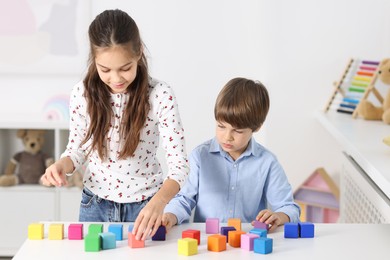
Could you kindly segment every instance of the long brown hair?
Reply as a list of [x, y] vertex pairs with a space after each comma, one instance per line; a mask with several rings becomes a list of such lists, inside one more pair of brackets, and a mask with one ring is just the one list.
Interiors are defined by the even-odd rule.
[[249, 128], [253, 131], [258, 130], [264, 122], [269, 110], [270, 102], [268, 92], [264, 85], [262, 83], [248, 79], [242, 78], [234, 78], [227, 83], [220, 92], [215, 103], [214, 113], [216, 121], [226, 122], [233, 126], [241, 129], [245, 128]]
[[138, 62], [137, 73], [136, 77], [127, 90], [129, 97], [129, 101], [122, 116], [122, 122], [120, 128], [120, 135], [123, 141], [122, 149], [119, 153], [119, 158], [122, 159], [133, 155], [139, 143], [141, 129], [143, 128], [150, 108], [149, 99], [148, 67], [146, 58], [143, 52], [143, 45], [138, 28], [135, 22], [126, 12], [117, 9], [115, 10], [107, 10], [98, 15], [91, 24], [88, 31], [90, 43], [90, 50], [88, 72], [84, 79], [85, 90], [84, 94], [87, 100], [87, 108], [91, 121], [85, 138], [81, 145], [85, 144], [88, 140], [92, 139], [91, 150], [97, 150], [99, 156], [103, 161], [107, 156], [107, 135], [110, 128], [113, 112], [110, 100], [111, 95], [109, 87], [102, 82], [98, 74], [95, 61], [97, 49], [118, 46], [126, 48], [136, 57], [141, 57]]

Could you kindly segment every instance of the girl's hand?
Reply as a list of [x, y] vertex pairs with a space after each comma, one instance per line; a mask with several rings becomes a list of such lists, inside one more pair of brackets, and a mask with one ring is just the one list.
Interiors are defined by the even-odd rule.
[[162, 223], [162, 217], [164, 208], [166, 204], [163, 201], [159, 200], [157, 196], [154, 196], [146, 205], [140, 212], [135, 221], [132, 233], [135, 235], [137, 240], [145, 240], [148, 235], [153, 236], [156, 232], [159, 227]]
[[173, 227], [173, 226], [177, 224], [177, 218], [175, 214], [167, 212], [169, 213], [164, 213], [163, 216], [162, 221], [162, 225], [164, 225], [165, 226], [167, 231]]
[[271, 210], [265, 209], [266, 210], [261, 210], [258, 214], [256, 218], [256, 220], [270, 225], [269, 232], [271, 232], [275, 230], [278, 226], [282, 225], [287, 222], [289, 222], [289, 218], [285, 213], [279, 212], [272, 212]]
[[47, 186], [55, 186], [60, 187], [64, 185], [67, 185], [66, 174], [65, 174], [63, 169], [62, 164], [57, 162], [48, 167], [45, 172], [41, 177], [40, 181], [42, 185]]

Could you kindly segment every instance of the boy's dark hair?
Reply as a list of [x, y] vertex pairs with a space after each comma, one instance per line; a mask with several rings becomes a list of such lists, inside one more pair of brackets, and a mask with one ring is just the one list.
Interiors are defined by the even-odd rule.
[[227, 83], [220, 92], [217, 98], [214, 110], [215, 119], [220, 122], [225, 122], [238, 129], [249, 128], [254, 131], [258, 130], [265, 121], [269, 108], [270, 102], [268, 92], [264, 85], [260, 82], [242, 78], [234, 78]]
[[123, 143], [122, 150], [119, 154], [119, 158], [132, 157], [139, 143], [140, 139], [140, 132], [144, 125], [150, 108], [149, 99], [149, 78], [147, 61], [143, 51], [144, 46], [140, 36], [139, 30], [135, 22], [126, 12], [117, 9], [115, 10], [107, 10], [96, 16], [96, 17], [89, 27], [88, 33], [90, 42], [90, 50], [88, 71], [84, 79], [85, 91], [85, 96], [88, 102], [87, 108], [91, 121], [85, 138], [82, 144], [86, 144], [88, 140], [92, 139], [92, 150], [96, 150], [101, 158], [106, 158], [107, 154], [106, 138], [109, 130], [113, 113], [110, 98], [110, 90], [100, 78], [96, 66], [95, 59], [97, 51], [119, 46], [127, 50], [135, 57], [139, 57], [136, 77], [127, 90], [129, 96], [129, 101], [122, 116], [123, 120], [120, 126], [120, 132]]

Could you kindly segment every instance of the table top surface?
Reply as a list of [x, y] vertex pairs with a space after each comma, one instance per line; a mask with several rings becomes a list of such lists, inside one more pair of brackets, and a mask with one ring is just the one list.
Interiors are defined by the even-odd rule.
[[354, 159], [357, 163], [364, 171], [375, 183], [390, 200], [390, 147], [383, 143], [383, 139], [390, 135], [390, 126], [380, 121], [369, 121], [359, 118], [354, 119], [351, 115], [330, 111], [326, 113], [320, 112], [315, 113], [318, 120], [324, 127], [342, 146], [345, 152]]
[[[205, 223], [199, 223], [183, 224], [172, 228], [167, 234], [165, 241], [153, 241], [149, 238], [145, 243], [145, 248], [129, 248], [127, 242], [127, 234], [128, 226], [133, 223], [123, 223], [123, 230], [124, 240], [116, 242], [116, 248], [97, 252], [84, 252], [84, 240], [67, 240], [67, 228], [70, 223], [64, 223], [65, 231], [65, 240], [49, 240], [46, 232], [50, 223], [45, 222], [45, 238], [41, 240], [26, 240], [13, 259], [17, 260], [26, 259], [109, 259], [186, 259], [187, 256], [178, 255], [177, 240], [181, 238], [182, 231], [188, 229], [201, 230], [201, 242], [198, 248], [198, 254], [191, 256], [191, 259], [222, 259], [226, 260], [249, 259], [287, 259], [291, 260], [298, 259], [325, 259], [329, 260], [336, 259], [388, 259], [390, 255], [390, 224], [315, 224], [315, 238], [284, 239], [284, 230], [281, 226], [274, 232], [268, 234], [268, 237], [273, 239], [273, 252], [266, 255], [259, 254], [239, 248], [234, 248], [227, 244], [227, 251], [213, 252], [207, 250], [207, 238], [210, 234], [205, 234]], [[242, 230], [247, 232], [253, 228], [250, 224], [242, 224]], [[90, 223], [84, 223], [84, 235], [87, 229]], [[110, 223], [103, 223], [105, 233]], [[227, 226], [221, 223], [220, 226]]]

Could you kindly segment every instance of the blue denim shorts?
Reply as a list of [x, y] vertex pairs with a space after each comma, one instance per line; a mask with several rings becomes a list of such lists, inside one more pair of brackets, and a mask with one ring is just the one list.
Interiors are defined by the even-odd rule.
[[82, 193], [82, 197], [80, 205], [79, 220], [81, 222], [134, 222], [138, 215], [141, 210], [143, 209], [150, 199], [150, 198], [141, 202], [127, 203], [119, 203], [103, 199], [91, 192], [88, 188], [84, 187]]

